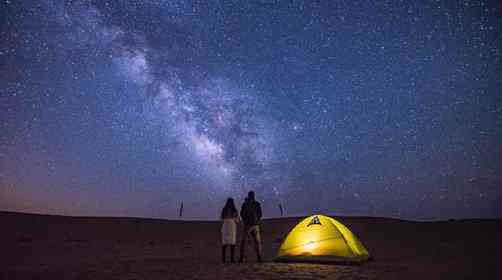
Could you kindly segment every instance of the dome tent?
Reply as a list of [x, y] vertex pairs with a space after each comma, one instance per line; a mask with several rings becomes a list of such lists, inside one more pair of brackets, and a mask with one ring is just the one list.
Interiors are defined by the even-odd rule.
[[360, 263], [369, 259], [370, 257], [369, 253], [355, 235], [346, 227], [341, 223], [330, 217], [322, 215], [314, 215], [304, 219], [291, 230], [281, 245], [275, 261], [280, 262], [324, 262], [347, 263]]

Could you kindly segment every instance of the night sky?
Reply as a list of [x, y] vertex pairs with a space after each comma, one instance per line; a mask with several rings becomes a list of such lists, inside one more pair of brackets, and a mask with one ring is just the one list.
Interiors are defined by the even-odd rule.
[[249, 1], [45, 1], [3, 0], [0, 4], [0, 210], [71, 215], [126, 216], [176, 218], [179, 205], [184, 201], [184, 219], [216, 219], [227, 197], [234, 197], [239, 205], [248, 191], [254, 189], [267, 217], [279, 216], [278, 203], [282, 203], [287, 215], [325, 214], [383, 216], [410, 219], [487, 218], [502, 217], [502, 7], [498, 1]]

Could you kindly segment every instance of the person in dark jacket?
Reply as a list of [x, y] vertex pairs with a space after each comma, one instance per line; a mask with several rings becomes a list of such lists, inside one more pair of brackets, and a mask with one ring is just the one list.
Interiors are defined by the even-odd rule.
[[247, 238], [252, 237], [258, 261], [258, 262], [262, 262], [262, 255], [261, 240], [259, 223], [261, 219], [262, 215], [262, 211], [260, 203], [255, 200], [255, 193], [252, 191], [250, 191], [247, 197], [242, 205], [240, 214], [243, 224], [243, 233], [241, 238], [240, 251], [240, 255], [239, 262], [243, 262], [245, 254], [245, 249]]

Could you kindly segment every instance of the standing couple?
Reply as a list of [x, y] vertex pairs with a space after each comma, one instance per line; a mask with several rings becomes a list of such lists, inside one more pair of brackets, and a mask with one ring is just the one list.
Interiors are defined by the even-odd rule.
[[[261, 251], [261, 240], [259, 222], [262, 216], [261, 204], [255, 200], [255, 195], [253, 191], [250, 191], [241, 207], [240, 216], [243, 223], [243, 229], [241, 238], [239, 263], [244, 261], [245, 249], [248, 238], [252, 238], [254, 246], [257, 256], [258, 262], [262, 262]], [[222, 261], [226, 262], [226, 252], [227, 247], [230, 247], [230, 261], [234, 263], [234, 256], [237, 233], [237, 224], [240, 220], [239, 215], [232, 198], [228, 198], [226, 204], [222, 210], [221, 214], [222, 226], [221, 230], [222, 238]]]

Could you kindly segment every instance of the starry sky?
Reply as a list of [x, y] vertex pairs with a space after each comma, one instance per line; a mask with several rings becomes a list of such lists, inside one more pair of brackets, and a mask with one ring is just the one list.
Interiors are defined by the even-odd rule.
[[502, 217], [502, 5], [496, 1], [196, 1], [161, 0], [125, 1], [1, 0], [0, 5], [0, 210], [71, 215], [124, 216], [176, 218], [182, 200], [186, 219], [216, 219], [227, 197], [234, 197], [239, 205], [248, 191], [254, 189], [267, 217], [279, 216], [278, 203], [283, 205], [286, 215], [304, 215], [314, 213], [395, 217], [414, 220]]

